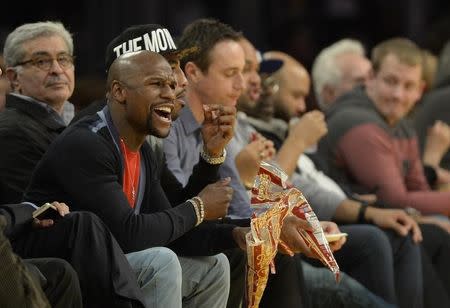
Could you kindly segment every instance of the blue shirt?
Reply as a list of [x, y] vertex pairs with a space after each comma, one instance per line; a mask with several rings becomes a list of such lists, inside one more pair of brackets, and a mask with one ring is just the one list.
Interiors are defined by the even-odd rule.
[[[200, 152], [203, 146], [203, 140], [201, 134], [201, 126], [194, 117], [190, 108], [187, 105], [181, 112], [179, 117], [173, 124], [169, 136], [163, 140], [164, 150], [168, 167], [181, 183], [185, 186], [194, 167], [198, 162], [200, 158]], [[250, 198], [245, 188], [242, 184], [234, 161], [241, 148], [237, 140], [233, 138], [227, 148], [227, 156], [219, 171], [222, 178], [227, 177], [231, 177], [231, 186], [234, 190], [233, 195], [228, 214], [232, 218], [249, 218], [252, 212], [250, 208]]]

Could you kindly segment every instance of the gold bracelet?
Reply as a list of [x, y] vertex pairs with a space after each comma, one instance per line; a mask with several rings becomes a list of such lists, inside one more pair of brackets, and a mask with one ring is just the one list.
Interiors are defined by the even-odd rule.
[[222, 155], [219, 157], [212, 157], [206, 152], [204, 148], [203, 148], [200, 154], [203, 160], [204, 160], [209, 164], [214, 165], [221, 164], [225, 161], [227, 152], [226, 153], [226, 149], [223, 149]]
[[192, 199], [188, 199], [187, 202], [190, 202], [194, 208], [195, 213], [196, 215], [197, 221], [195, 225], [196, 226], [198, 226], [202, 221], [200, 212], [198, 202]]
[[204, 219], [204, 214], [205, 216], [204, 209], [204, 205], [203, 200], [199, 197], [197, 196], [192, 198], [199, 206], [201, 221], [200, 221], [201, 223]]

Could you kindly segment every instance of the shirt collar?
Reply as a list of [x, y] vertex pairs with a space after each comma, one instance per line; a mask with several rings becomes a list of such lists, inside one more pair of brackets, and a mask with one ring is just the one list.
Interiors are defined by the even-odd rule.
[[198, 123], [193, 114], [191, 109], [190, 109], [188, 105], [187, 105], [181, 110], [179, 118], [176, 120], [180, 122], [184, 130], [186, 135], [190, 135], [194, 133], [201, 128], [201, 124]]

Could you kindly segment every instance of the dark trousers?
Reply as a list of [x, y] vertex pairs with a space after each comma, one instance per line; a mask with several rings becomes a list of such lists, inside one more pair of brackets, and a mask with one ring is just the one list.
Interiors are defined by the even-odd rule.
[[[260, 303], [259, 307], [263, 308], [282, 307], [296, 307], [294, 308], [308, 307], [308, 303], [305, 298], [306, 294], [302, 270], [301, 265], [298, 265], [294, 258], [280, 254], [275, 257], [276, 274], [269, 274], [267, 285]], [[227, 308], [238, 308], [241, 301], [245, 302], [244, 295], [247, 258], [245, 252], [239, 249], [233, 249], [224, 253], [229, 258], [231, 273], [230, 278], [230, 293], [228, 301]]]
[[422, 224], [421, 227], [423, 237], [422, 248], [422, 258], [424, 289], [424, 307], [450, 307], [450, 236], [447, 231], [444, 230], [437, 226], [428, 224]]
[[51, 258], [42, 258], [40, 259], [26, 259], [25, 262], [36, 268], [36, 271], [30, 270], [32, 278], [40, 284], [46, 296], [52, 307], [57, 308], [78, 308], [82, 307], [82, 297], [77, 275], [72, 267], [65, 261], [61, 259]]
[[83, 307], [123, 307], [142, 306], [142, 294], [134, 274], [120, 247], [108, 229], [98, 217], [91, 213], [83, 212], [74, 212], [57, 221], [53, 227], [31, 230], [12, 241], [13, 248], [21, 257], [28, 258], [55, 257], [67, 260], [78, 274], [83, 297]]
[[298, 263], [294, 257], [278, 254], [275, 258], [276, 274], [269, 274], [268, 282], [261, 301], [260, 306], [262, 308], [287, 307], [309, 307], [301, 264]]
[[347, 241], [341, 250], [335, 253], [335, 257], [340, 267], [340, 269], [363, 284], [368, 289], [388, 302], [393, 304], [397, 304], [400, 308], [422, 307], [423, 299], [423, 291], [420, 250], [420, 246], [414, 244], [409, 236], [405, 237], [398, 236], [394, 231], [388, 230], [382, 230], [376, 226], [366, 225], [348, 225], [344, 226], [340, 226], [341, 231], [348, 233]]

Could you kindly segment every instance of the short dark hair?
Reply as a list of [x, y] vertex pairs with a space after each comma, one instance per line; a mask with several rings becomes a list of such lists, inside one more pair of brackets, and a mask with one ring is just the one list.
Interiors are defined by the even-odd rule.
[[178, 43], [179, 49], [185, 49], [197, 46], [198, 50], [190, 55], [183, 58], [181, 62], [181, 66], [183, 70], [187, 62], [194, 62], [202, 71], [206, 71], [210, 64], [210, 58], [209, 54], [216, 44], [225, 40], [230, 40], [237, 41], [242, 37], [242, 33], [235, 31], [232, 27], [214, 19], [199, 19], [186, 26]]
[[397, 57], [400, 62], [407, 65], [411, 66], [422, 65], [423, 58], [421, 49], [412, 41], [408, 39], [404, 38], [393, 38], [384, 41], [375, 46], [372, 51], [371, 55], [371, 59], [374, 71], [376, 74], [379, 70], [383, 61], [388, 55], [392, 54]]

